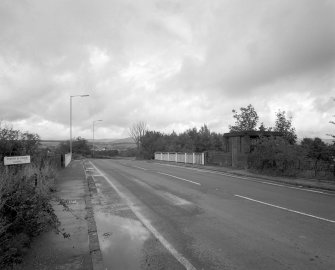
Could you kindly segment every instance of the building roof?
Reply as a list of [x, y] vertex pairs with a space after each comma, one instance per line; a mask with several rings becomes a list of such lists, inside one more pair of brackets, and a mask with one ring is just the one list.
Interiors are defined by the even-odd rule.
[[242, 131], [238, 132], [234, 132], [224, 133], [223, 136], [226, 137], [235, 137], [252, 136], [268, 136], [266, 137], [273, 136], [280, 136], [284, 135], [280, 132], [268, 131]]

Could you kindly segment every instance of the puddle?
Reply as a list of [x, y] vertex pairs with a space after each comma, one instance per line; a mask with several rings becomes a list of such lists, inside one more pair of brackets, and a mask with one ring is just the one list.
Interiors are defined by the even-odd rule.
[[77, 204], [77, 201], [75, 200], [65, 200], [65, 203], [68, 204]]
[[150, 234], [144, 226], [139, 221], [135, 220], [112, 215], [100, 212], [95, 213], [95, 218], [99, 234], [100, 245], [106, 269], [123, 269], [136, 270], [141, 268], [141, 264], [143, 260], [143, 247], [144, 243], [150, 236]]

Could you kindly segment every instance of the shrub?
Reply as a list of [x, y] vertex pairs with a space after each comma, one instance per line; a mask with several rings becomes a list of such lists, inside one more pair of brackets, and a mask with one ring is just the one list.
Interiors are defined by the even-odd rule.
[[38, 235], [42, 232], [52, 228], [60, 233], [59, 226], [60, 224], [55, 214], [51, 204], [51, 200], [56, 199], [51, 193], [51, 188], [53, 184], [51, 180], [55, 175], [55, 169], [47, 164], [40, 168], [33, 163], [28, 165], [21, 165], [21, 169], [4, 167], [0, 167], [0, 262], [0, 268], [21, 262], [23, 253], [28, 248], [32, 238]]
[[[4, 127], [0, 121], [0, 228], [0, 269], [20, 262], [25, 249], [29, 246], [31, 239], [42, 232], [51, 228], [59, 232], [59, 222], [55, 214], [51, 204], [51, 200], [56, 200], [67, 209], [66, 204], [51, 193], [53, 182], [52, 180], [56, 174], [55, 161], [47, 157], [47, 153], [42, 151], [39, 147], [39, 135], [26, 132], [22, 132], [6, 125]], [[8, 166], [3, 166], [3, 157], [12, 155], [31, 155], [31, 164]], [[68, 237], [68, 234], [62, 233], [64, 237]]]
[[297, 159], [300, 155], [300, 149], [295, 145], [289, 144], [286, 139], [280, 138], [269, 137], [265, 137], [260, 139], [253, 152], [249, 156], [248, 162], [250, 168], [271, 173], [280, 175], [293, 176], [296, 174], [295, 166]]

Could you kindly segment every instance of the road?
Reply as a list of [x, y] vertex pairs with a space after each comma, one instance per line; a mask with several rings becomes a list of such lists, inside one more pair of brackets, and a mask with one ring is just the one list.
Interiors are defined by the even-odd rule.
[[335, 269], [335, 193], [318, 191], [273, 184], [267, 181], [227, 175], [213, 171], [140, 161], [124, 160], [86, 160], [86, 172], [93, 176], [97, 191], [93, 197], [93, 202], [100, 244], [107, 269], [273, 269]]

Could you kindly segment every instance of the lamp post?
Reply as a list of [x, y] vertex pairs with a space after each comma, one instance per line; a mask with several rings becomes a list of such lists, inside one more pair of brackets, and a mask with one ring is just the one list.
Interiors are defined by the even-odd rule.
[[101, 120], [94, 120], [93, 123], [93, 143], [92, 156], [94, 159], [94, 146], [95, 148], [94, 141], [94, 124], [97, 122], [103, 121]]
[[71, 95], [70, 98], [70, 148], [71, 160], [72, 158], [72, 98], [75, 97], [87, 97], [90, 95], [86, 94], [84, 95]]

